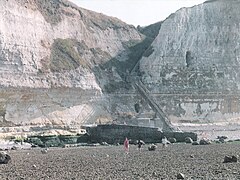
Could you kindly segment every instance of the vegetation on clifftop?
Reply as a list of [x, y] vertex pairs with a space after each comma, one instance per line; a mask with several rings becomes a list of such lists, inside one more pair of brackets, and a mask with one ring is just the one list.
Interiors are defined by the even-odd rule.
[[54, 25], [61, 21], [61, 15], [60, 4], [59, 0], [50, 0], [52, 1], [46, 0], [35, 0], [35, 4], [36, 4], [38, 9], [42, 14], [46, 21]]

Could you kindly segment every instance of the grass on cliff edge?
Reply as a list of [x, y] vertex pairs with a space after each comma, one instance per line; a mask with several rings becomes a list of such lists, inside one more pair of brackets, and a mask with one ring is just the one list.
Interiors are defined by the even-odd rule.
[[69, 39], [55, 39], [53, 44], [50, 58], [50, 63], [49, 67], [51, 71], [56, 72], [64, 70], [70, 70], [78, 68], [80, 66], [86, 68], [88, 67], [86, 61], [80, 57], [80, 55], [77, 49], [77, 45], [78, 46], [76, 41]]

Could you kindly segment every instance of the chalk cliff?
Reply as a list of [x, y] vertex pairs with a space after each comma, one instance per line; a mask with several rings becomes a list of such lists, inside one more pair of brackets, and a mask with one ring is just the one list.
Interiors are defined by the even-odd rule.
[[96, 89], [100, 90], [91, 69], [96, 65], [100, 65], [115, 57], [126, 48], [126, 43], [142, 40], [141, 36], [135, 28], [124, 23], [117, 19], [83, 9], [76, 6], [67, 1], [53, 0], [49, 1], [31, 0], [16, 1], [18, 0], [4, 0], [0, 2], [1, 11], [0, 30], [1, 67], [0, 74], [1, 86], [42, 88], [63, 87], [80, 87], [83, 89]]
[[[232, 123], [239, 122], [240, 108], [239, 104], [240, 76], [239, 70], [240, 56], [240, 48], [239, 44], [240, 36], [240, 1], [234, 0], [216, 0], [214, 1], [209, 1], [191, 8], [183, 8], [172, 14], [162, 23], [161, 28], [157, 36], [149, 48], [151, 54], [142, 58], [140, 62], [140, 69], [142, 76], [142, 80], [152, 93], [160, 94], [157, 99], [171, 118], [172, 122], [178, 122], [177, 120], [184, 122], [222, 122], [231, 121]], [[168, 94], [165, 96], [161, 95]]]
[[161, 126], [161, 114], [167, 117], [169, 121], [177, 125], [185, 123], [197, 124], [208, 123], [239, 123], [240, 111], [239, 99], [240, 77], [239, 69], [240, 57], [239, 43], [240, 35], [240, 16], [239, 12], [240, 4], [239, 0], [212, 0], [190, 8], [183, 8], [172, 14], [164, 21], [145, 27], [136, 28], [123, 22], [116, 18], [110, 17], [81, 8], [65, 0], [1, 0], [0, 5], [0, 126], [0, 132], [12, 132], [29, 133], [44, 130], [77, 130], [82, 124], [111, 122], [115, 121], [148, 126]]
[[106, 63], [123, 62], [127, 60], [127, 56], [130, 51], [129, 48], [145, 38], [134, 26], [128, 25], [116, 18], [110, 17], [81, 8], [65, 0], [1, 0], [0, 5], [0, 87], [1, 85], [0, 102], [0, 126], [34, 126], [57, 125], [76, 126], [85, 123], [92, 123], [99, 120], [106, 121], [112, 120], [111, 113], [106, 109], [110, 108], [103, 92], [105, 88], [111, 91], [108, 87], [109, 82], [113, 83], [113, 81], [121, 82], [122, 80], [116, 71]]

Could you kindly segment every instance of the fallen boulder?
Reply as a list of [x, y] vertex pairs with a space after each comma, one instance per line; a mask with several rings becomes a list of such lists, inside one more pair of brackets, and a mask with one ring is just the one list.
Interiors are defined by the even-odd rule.
[[0, 152], [0, 164], [7, 164], [11, 159], [10, 155], [9, 155], [5, 152]]
[[184, 174], [180, 173], [177, 174], [177, 179], [184, 179], [185, 178]]
[[218, 136], [217, 139], [222, 143], [224, 143], [227, 138], [229, 137], [226, 136]]
[[43, 154], [47, 154], [48, 150], [46, 149], [42, 149], [41, 152]]
[[224, 159], [223, 163], [228, 163], [237, 162], [237, 156], [225, 156]]
[[226, 136], [217, 136], [217, 139], [228, 139], [228, 137]]
[[149, 151], [155, 151], [157, 147], [155, 144], [151, 144], [148, 148]]
[[211, 141], [206, 139], [201, 139], [199, 142], [200, 145], [207, 145], [211, 144]]

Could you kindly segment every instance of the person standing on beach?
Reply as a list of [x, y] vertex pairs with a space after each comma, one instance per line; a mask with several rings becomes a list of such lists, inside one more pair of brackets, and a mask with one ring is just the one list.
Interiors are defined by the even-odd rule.
[[162, 143], [163, 147], [167, 147], [167, 145], [168, 141], [166, 137], [164, 136], [162, 139]]
[[141, 152], [141, 148], [143, 144], [144, 146], [144, 142], [142, 140], [138, 140], [137, 143], [139, 152], [140, 150]]
[[124, 142], [124, 148], [126, 153], [130, 152], [129, 151], [129, 141], [127, 137], [126, 138]]

